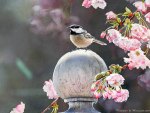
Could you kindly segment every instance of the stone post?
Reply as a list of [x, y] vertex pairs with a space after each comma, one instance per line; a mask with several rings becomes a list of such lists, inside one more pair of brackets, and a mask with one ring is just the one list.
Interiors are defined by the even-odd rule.
[[54, 86], [58, 94], [63, 100], [69, 104], [69, 109], [63, 113], [101, 113], [94, 109], [92, 104], [97, 101], [93, 96], [90, 90], [91, 89], [91, 85], [94, 79], [95, 75], [102, 71], [108, 70], [107, 69], [107, 67], [103, 59], [94, 52], [90, 50], [79, 49], [71, 52], [66, 53], [65, 55], [61, 57], [56, 66], [54, 70], [53, 76], [53, 80]]

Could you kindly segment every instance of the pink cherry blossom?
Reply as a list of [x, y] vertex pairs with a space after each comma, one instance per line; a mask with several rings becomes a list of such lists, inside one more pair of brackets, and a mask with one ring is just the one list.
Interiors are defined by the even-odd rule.
[[[139, 49], [141, 45], [140, 41], [136, 40], [138, 39], [131, 39], [127, 37], [123, 37], [120, 32], [114, 29], [109, 29], [107, 32], [106, 39], [110, 42], [108, 43], [112, 42], [117, 46], [125, 50], [125, 51], [129, 51]], [[133, 32], [132, 35], [133, 37]], [[135, 38], [135, 34], [134, 37]]]
[[130, 69], [137, 68], [137, 69], [141, 68], [142, 69], [146, 69], [146, 67], [149, 67], [150, 69], [150, 60], [145, 56], [143, 51], [140, 49], [138, 49], [134, 51], [130, 51], [130, 53], [128, 53], [129, 58], [124, 58], [124, 62], [127, 63], [128, 63], [129, 70]]
[[101, 93], [99, 91], [95, 91], [94, 94], [95, 98], [97, 98], [97, 99], [101, 97]]
[[107, 20], [113, 20], [117, 18], [117, 15], [112, 11], [110, 11], [106, 13], [106, 16]]
[[89, 8], [91, 5], [91, 0], [84, 0], [82, 4], [82, 6], [86, 7], [84, 8]]
[[130, 39], [126, 37], [119, 37], [121, 38], [117, 38], [113, 40], [113, 43], [117, 46], [121, 48], [126, 51], [132, 51], [140, 48], [141, 46], [140, 40], [139, 42], [137, 39]]
[[145, 5], [148, 7], [150, 7], [150, 0], [145, 0]]
[[129, 91], [125, 89], [121, 89], [121, 90], [116, 92], [116, 97], [114, 99], [115, 102], [123, 102], [127, 100], [129, 96]]
[[147, 11], [147, 7], [145, 3], [141, 1], [138, 1], [133, 4], [137, 9], [138, 11], [145, 12]]
[[107, 32], [103, 31], [100, 36], [100, 38], [104, 38], [106, 35], [106, 33]]
[[123, 84], [125, 79], [124, 80], [123, 76], [117, 73], [112, 73], [114, 74], [110, 74], [110, 75], [106, 77], [106, 80], [110, 86], [115, 87], [119, 86]]
[[106, 99], [111, 99], [112, 97], [112, 92], [108, 87], [104, 89], [106, 90], [103, 92], [103, 98]]
[[43, 87], [44, 92], [46, 92], [49, 99], [57, 99], [58, 97], [58, 96], [53, 85], [53, 84], [52, 80], [48, 80], [50, 81], [45, 81], [45, 85]]
[[105, 0], [91, 0], [91, 4], [95, 9], [99, 8], [104, 9], [106, 7], [107, 3], [106, 4]]
[[113, 42], [116, 38], [120, 38], [121, 36], [120, 32], [114, 29], [109, 29], [107, 32], [106, 38], [109, 42], [109, 43]]
[[127, 100], [129, 96], [129, 91], [125, 89], [122, 89], [118, 90], [118, 91], [107, 88], [106, 89], [103, 93], [103, 98], [106, 99], [114, 99], [115, 102], [123, 102]]
[[20, 104], [19, 104], [14, 108], [13, 109], [10, 113], [24, 113], [25, 105], [22, 101]]
[[130, 34], [130, 38], [136, 39], [142, 42], [146, 42], [150, 40], [150, 30], [146, 28], [147, 27], [134, 23], [136, 24], [132, 24], [131, 33]]
[[150, 23], [150, 12], [145, 15], [146, 21]]
[[[112, 100], [113, 99], [117, 98], [117, 90], [112, 90], [111, 95]], [[119, 90], [120, 92], [120, 89]]]

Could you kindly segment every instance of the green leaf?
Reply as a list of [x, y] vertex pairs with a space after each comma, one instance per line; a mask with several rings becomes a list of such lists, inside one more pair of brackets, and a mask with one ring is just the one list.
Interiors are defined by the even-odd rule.
[[118, 65], [113, 64], [109, 66], [110, 71], [113, 73], [121, 73], [122, 69], [122, 66], [121, 66], [117, 64]]
[[95, 79], [96, 81], [99, 80], [105, 76], [105, 72], [102, 72], [98, 74], [95, 76]]
[[126, 18], [124, 24], [125, 26], [129, 24], [131, 24], [131, 22], [129, 18]]
[[117, 18], [117, 22], [120, 23], [121, 21], [121, 19], [119, 18]]
[[119, 25], [119, 23], [116, 23], [112, 26], [114, 27], [118, 27]]
[[137, 12], [136, 11], [135, 16], [139, 21], [141, 18], [141, 16], [139, 12]]
[[128, 14], [132, 13], [130, 9], [127, 7], [125, 9]]
[[125, 12], [125, 14], [124, 12], [122, 16], [128, 16], [128, 12]]
[[128, 24], [128, 26], [127, 26], [130, 31], [132, 27], [132, 24]]

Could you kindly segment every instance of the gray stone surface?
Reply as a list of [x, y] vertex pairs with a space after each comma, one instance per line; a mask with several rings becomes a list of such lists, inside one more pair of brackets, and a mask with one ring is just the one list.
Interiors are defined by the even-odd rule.
[[90, 50], [86, 50], [81, 49], [66, 53], [65, 55], [61, 57], [56, 66], [53, 74], [53, 78], [54, 86], [59, 96], [69, 103], [69, 109], [64, 113], [79, 113], [77, 112], [84, 113], [97, 113], [97, 111], [93, 109], [92, 104], [92, 103], [96, 101], [93, 97], [93, 96], [90, 90], [91, 89], [91, 85], [96, 74], [102, 71], [108, 70], [107, 69], [107, 67], [105, 63], [102, 58], [92, 51]]

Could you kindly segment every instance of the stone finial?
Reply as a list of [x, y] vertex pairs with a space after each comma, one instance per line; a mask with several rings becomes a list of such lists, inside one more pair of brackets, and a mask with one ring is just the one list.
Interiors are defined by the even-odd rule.
[[69, 103], [69, 110], [64, 113], [66, 113], [70, 112], [71, 113], [76, 113], [78, 112], [83, 113], [81, 112], [88, 113], [97, 113], [97, 111], [92, 108], [92, 102], [96, 101], [93, 97], [93, 96], [90, 90], [91, 89], [91, 85], [93, 82], [95, 75], [99, 73], [99, 72], [106, 71], [107, 69], [107, 67], [103, 59], [94, 52], [90, 50], [86, 50], [80, 49], [70, 52], [66, 53], [65, 55], [61, 57], [56, 66], [53, 75], [53, 80], [54, 86], [59, 96], [64, 99], [64, 101]]

